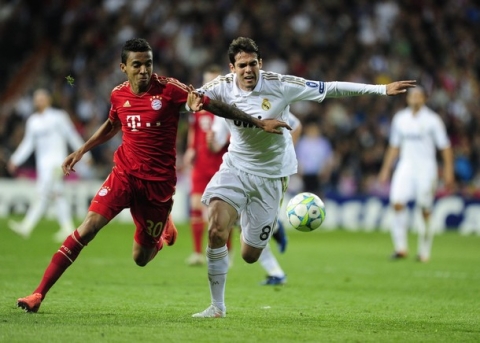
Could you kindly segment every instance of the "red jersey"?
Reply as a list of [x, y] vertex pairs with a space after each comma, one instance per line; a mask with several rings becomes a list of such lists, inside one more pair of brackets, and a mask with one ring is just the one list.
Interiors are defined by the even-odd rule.
[[113, 121], [120, 120], [123, 134], [122, 143], [114, 153], [114, 161], [117, 167], [129, 174], [141, 179], [159, 181], [171, 181], [176, 183], [176, 140], [180, 110], [187, 100], [188, 92], [187, 87], [175, 79], [152, 74], [149, 90], [139, 96], [131, 91], [129, 81], [125, 82], [114, 88], [111, 94], [111, 107], [109, 115], [109, 119]]
[[208, 148], [206, 137], [207, 132], [211, 131], [215, 114], [205, 111], [200, 111], [192, 114], [190, 120], [190, 125], [194, 132], [193, 147], [195, 150], [195, 157], [194, 166], [195, 172], [212, 176], [219, 168], [222, 162], [222, 156], [227, 151], [227, 147], [225, 147], [218, 152], [211, 152]]

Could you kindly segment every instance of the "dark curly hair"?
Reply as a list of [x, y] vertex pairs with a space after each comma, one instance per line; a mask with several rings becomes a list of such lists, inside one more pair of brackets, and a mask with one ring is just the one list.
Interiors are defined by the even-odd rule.
[[121, 62], [125, 64], [127, 60], [129, 51], [130, 52], [141, 52], [152, 51], [152, 49], [148, 42], [145, 39], [141, 38], [136, 38], [126, 41], [122, 49], [121, 54]]
[[250, 38], [242, 37], [238, 37], [232, 41], [229, 47], [228, 52], [229, 61], [233, 64], [235, 63], [235, 57], [238, 53], [242, 52], [251, 53], [256, 53], [258, 59], [261, 59], [261, 55], [258, 47], [254, 40]]

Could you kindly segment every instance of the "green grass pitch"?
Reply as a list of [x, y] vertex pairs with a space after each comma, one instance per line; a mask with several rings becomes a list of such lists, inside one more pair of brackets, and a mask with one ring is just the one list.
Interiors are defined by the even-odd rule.
[[[191, 250], [191, 239], [187, 225], [178, 225], [179, 235], [176, 245], [164, 248], [150, 264], [143, 268], [137, 267], [131, 257], [133, 225], [110, 223], [84, 251], [49, 293], [37, 314], [27, 314], [16, 307], [16, 299], [31, 293], [38, 283], [45, 268], [59, 245], [51, 240], [58, 224], [44, 220], [27, 241], [11, 233], [6, 227], [6, 220], [0, 218], [0, 342], [280, 342], [480, 342], [480, 236], [463, 237], [455, 233], [446, 233], [435, 238], [432, 260], [426, 264], [415, 262], [414, 249], [408, 259], [400, 261], [390, 261], [391, 243], [387, 233], [354, 233], [343, 231], [301, 233], [289, 231], [289, 244], [285, 255], [276, 254], [288, 277], [288, 283], [282, 287], [259, 286], [265, 275], [259, 264], [248, 265], [240, 258], [238, 233], [234, 241], [235, 255], [234, 264], [228, 275], [226, 299], [228, 314], [224, 319], [207, 319], [191, 318], [191, 314], [207, 308], [210, 298], [205, 267], [187, 267], [184, 262]], [[412, 235], [409, 242], [413, 249], [416, 245], [416, 237]]]

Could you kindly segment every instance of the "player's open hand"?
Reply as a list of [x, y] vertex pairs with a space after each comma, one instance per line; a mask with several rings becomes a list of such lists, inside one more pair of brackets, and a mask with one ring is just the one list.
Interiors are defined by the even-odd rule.
[[412, 88], [416, 86], [416, 80], [408, 80], [406, 81], [398, 81], [390, 83], [386, 85], [386, 93], [388, 96], [392, 96], [400, 94], [406, 93], [409, 88]]
[[202, 110], [203, 106], [203, 96], [198, 93], [192, 85], [187, 86], [188, 91], [187, 104], [189, 108], [193, 111], [198, 111]]
[[71, 171], [76, 172], [74, 168], [74, 167], [78, 161], [82, 158], [83, 154], [78, 151], [76, 151], [67, 156], [62, 165], [62, 169], [65, 176], [69, 176]]
[[259, 127], [266, 132], [277, 134], [283, 134], [283, 132], [281, 128], [285, 128], [289, 130], [293, 129], [286, 123], [282, 121], [275, 119], [262, 119], [264, 120], [260, 120]]

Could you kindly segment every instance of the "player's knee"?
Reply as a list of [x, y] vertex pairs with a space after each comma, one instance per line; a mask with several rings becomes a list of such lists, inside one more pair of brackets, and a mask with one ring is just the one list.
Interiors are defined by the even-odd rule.
[[138, 257], [134, 256], [134, 262], [135, 262], [137, 266], [141, 267], [145, 267], [148, 263], [149, 261], [147, 259], [140, 257]]
[[242, 253], [242, 257], [245, 262], [251, 264], [252, 264], [258, 261], [259, 258], [260, 257], [254, 254], [248, 253]]
[[225, 244], [228, 238], [228, 230], [224, 228], [216, 223], [215, 223], [209, 227], [208, 236], [209, 234], [209, 242], [213, 244], [213, 246], [221, 246]]
[[155, 256], [157, 251], [156, 248], [149, 248], [143, 247], [137, 244], [134, 244], [132, 255], [133, 259], [137, 266], [143, 267], [145, 266], [152, 260], [153, 256]]

